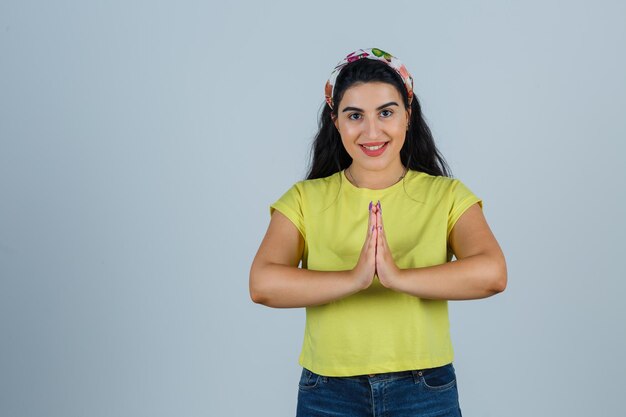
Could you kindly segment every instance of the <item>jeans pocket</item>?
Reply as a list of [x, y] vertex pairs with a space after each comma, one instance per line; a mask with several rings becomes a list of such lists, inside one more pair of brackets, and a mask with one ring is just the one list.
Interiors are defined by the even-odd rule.
[[448, 389], [456, 385], [456, 374], [453, 366], [451, 363], [440, 367], [427, 369], [426, 369], [419, 372], [422, 384], [427, 389], [433, 391], [440, 391]]
[[321, 376], [305, 368], [303, 368], [300, 379], [299, 384], [299, 389], [304, 390], [309, 390], [315, 388], [318, 384]]

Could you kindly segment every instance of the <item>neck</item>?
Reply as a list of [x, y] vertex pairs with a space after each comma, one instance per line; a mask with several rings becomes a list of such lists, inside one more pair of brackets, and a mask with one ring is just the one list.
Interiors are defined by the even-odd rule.
[[387, 188], [395, 184], [403, 178], [407, 171], [407, 170], [401, 163], [399, 164], [380, 171], [372, 171], [357, 167], [352, 164], [346, 169], [346, 175], [349, 181], [358, 188], [381, 189]]

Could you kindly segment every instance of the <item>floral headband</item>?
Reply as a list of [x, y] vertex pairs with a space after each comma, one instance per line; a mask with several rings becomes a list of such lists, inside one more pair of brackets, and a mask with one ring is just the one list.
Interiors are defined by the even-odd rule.
[[325, 99], [330, 108], [333, 109], [333, 99], [334, 88], [338, 75], [345, 66], [350, 63], [364, 58], [382, 61], [394, 70], [401, 77], [408, 92], [408, 102], [411, 103], [413, 96], [413, 79], [405, 66], [400, 60], [388, 53], [378, 48], [371, 48], [369, 49], [360, 49], [353, 52], [346, 56], [334, 69], [325, 85]]

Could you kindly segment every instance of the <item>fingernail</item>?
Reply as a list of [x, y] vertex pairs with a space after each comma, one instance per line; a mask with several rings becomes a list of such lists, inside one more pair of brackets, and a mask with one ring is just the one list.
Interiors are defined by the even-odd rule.
[[371, 213], [372, 207], [372, 201], [370, 201], [369, 206], [369, 210]]
[[382, 206], [380, 202], [380, 200], [378, 200], [378, 205], [380, 213], [382, 214]]

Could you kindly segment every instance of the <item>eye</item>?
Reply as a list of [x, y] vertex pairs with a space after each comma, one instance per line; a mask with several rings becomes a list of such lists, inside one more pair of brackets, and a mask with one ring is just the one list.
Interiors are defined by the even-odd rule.
[[393, 113], [393, 111], [386, 109], [381, 111], [381, 115], [384, 117], [390, 117]]
[[[361, 115], [358, 113], [353, 113], [348, 116], [348, 118], [351, 120], [357, 120], [359, 119]], [[353, 116], [357, 116], [359, 117], [357, 118], [353, 117]]]

